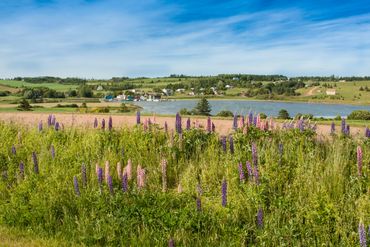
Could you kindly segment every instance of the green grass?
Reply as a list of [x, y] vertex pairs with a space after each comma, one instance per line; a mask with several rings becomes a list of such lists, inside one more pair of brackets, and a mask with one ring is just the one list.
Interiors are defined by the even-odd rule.
[[67, 91], [70, 89], [75, 89], [79, 86], [75, 85], [69, 85], [57, 83], [29, 83], [21, 81], [7, 80], [0, 80], [0, 85], [2, 85], [15, 88], [36, 87], [45, 87], [56, 90], [57, 91]]
[[[228, 151], [231, 142], [227, 141], [227, 152], [223, 151], [219, 138], [216, 134], [194, 129], [172, 137], [159, 128], [152, 126], [144, 132], [142, 126], [128, 129], [116, 127], [112, 130], [67, 128], [61, 132], [45, 127], [40, 133], [36, 126], [28, 127], [0, 123], [0, 169], [2, 173], [0, 180], [0, 237], [5, 230], [6, 243], [23, 241], [23, 237], [7, 233], [8, 229], [17, 229], [14, 234], [26, 233], [25, 239], [40, 241], [58, 239], [56, 243], [107, 246], [167, 246], [171, 237], [178, 246], [359, 246], [357, 229], [359, 222], [370, 225], [370, 200], [368, 195], [370, 168], [370, 141], [363, 138], [357, 139], [338, 135], [325, 139], [317, 139], [313, 132], [296, 130], [280, 131], [262, 131], [251, 126], [245, 135], [240, 131], [233, 134], [235, 153]], [[242, 161], [244, 173], [248, 173], [244, 163], [254, 160], [251, 149], [252, 143], [256, 144], [259, 175], [259, 185], [254, 177], [247, 177], [246, 181], [239, 180], [238, 165]], [[123, 193], [121, 177], [117, 172], [117, 161], [125, 166], [130, 158], [132, 162], [132, 178], [128, 180], [128, 190]], [[114, 194], [109, 192], [109, 187], [106, 181], [99, 185], [96, 173], [96, 164], [112, 177]], [[357, 176], [356, 147], [361, 145], [363, 153], [363, 176]], [[136, 169], [139, 164], [145, 169], [145, 184], [143, 188], [138, 188]], [[227, 182], [227, 203], [224, 208], [221, 204], [222, 199], [221, 185], [225, 178]], [[263, 209], [263, 226], [256, 225], [256, 216], [259, 209]], [[80, 197], [76, 195], [72, 184], [75, 175], [79, 184]], [[39, 173], [35, 173], [32, 152], [37, 155]], [[24, 177], [20, 175], [19, 164], [22, 160], [25, 165]], [[82, 183], [85, 177], [81, 170], [81, 164], [86, 165], [86, 183]], [[196, 197], [201, 199], [201, 212], [196, 209]], [[161, 167], [161, 159], [167, 159], [166, 170]], [[51, 154], [51, 144], [55, 147], [55, 159]], [[198, 182], [203, 190], [200, 194], [196, 189]], [[13, 144], [17, 150], [15, 155], [10, 151]], [[182, 192], [178, 193], [179, 183], [182, 187]], [[104, 169], [106, 160], [111, 163]]]

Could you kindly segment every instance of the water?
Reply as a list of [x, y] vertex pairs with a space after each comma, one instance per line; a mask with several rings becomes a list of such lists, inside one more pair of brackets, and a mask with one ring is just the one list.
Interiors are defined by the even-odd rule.
[[[327, 104], [305, 103], [278, 102], [260, 101], [227, 100], [209, 100], [212, 110], [211, 114], [214, 115], [223, 110], [227, 110], [245, 115], [250, 112], [264, 113], [269, 116], [277, 116], [280, 109], [286, 109], [292, 117], [298, 113], [307, 114], [312, 114], [317, 117], [331, 118], [339, 115], [345, 117], [355, 110], [370, 110], [370, 105], [365, 106], [349, 105]], [[171, 114], [175, 114], [183, 108], [190, 110], [194, 108], [198, 101], [199, 100], [178, 100], [176, 101], [146, 102], [145, 101], [137, 102], [133, 102], [133, 103], [142, 107], [144, 113]]]

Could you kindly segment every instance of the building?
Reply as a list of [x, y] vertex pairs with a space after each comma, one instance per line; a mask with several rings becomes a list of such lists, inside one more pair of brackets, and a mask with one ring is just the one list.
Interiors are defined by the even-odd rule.
[[97, 91], [102, 91], [103, 89], [103, 88], [100, 84], [97, 88]]
[[336, 95], [336, 90], [334, 89], [327, 89], [326, 91], [326, 95]]
[[172, 96], [173, 94], [173, 90], [171, 89], [162, 89], [163, 94], [167, 96]]

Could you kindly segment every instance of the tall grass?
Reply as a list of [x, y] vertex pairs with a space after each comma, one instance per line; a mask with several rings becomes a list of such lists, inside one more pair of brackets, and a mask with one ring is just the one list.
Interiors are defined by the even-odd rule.
[[[225, 152], [220, 138], [217, 134], [196, 129], [183, 130], [181, 135], [168, 133], [155, 125], [150, 125], [145, 132], [140, 124], [136, 128], [90, 129], [67, 128], [57, 131], [53, 128], [29, 128], [11, 124], [0, 123], [0, 170], [2, 174], [0, 185], [0, 223], [3, 227], [16, 228], [20, 231], [32, 232], [42, 238], [49, 237], [89, 245], [99, 245], [166, 246], [170, 242], [178, 246], [317, 246], [358, 246], [360, 242], [358, 230], [360, 221], [367, 227], [370, 223], [369, 173], [370, 139], [353, 139], [347, 136], [318, 137], [310, 130], [289, 129], [282, 131], [263, 131], [251, 126], [247, 131], [236, 131], [233, 135], [234, 154], [230, 152], [230, 138], [225, 138], [227, 147]], [[112, 179], [112, 188], [105, 178], [99, 187], [96, 164]], [[362, 175], [358, 174], [356, 149], [360, 145], [362, 153]], [[138, 185], [136, 169], [139, 164], [145, 173], [144, 184]], [[117, 171], [125, 171], [129, 158], [132, 162], [132, 179]], [[33, 151], [37, 157], [39, 173], [34, 172]], [[109, 171], [105, 170], [105, 162], [109, 160]], [[127, 182], [125, 192], [122, 188], [124, 178]], [[253, 175], [246, 165], [247, 160], [253, 170]], [[24, 165], [23, 172], [19, 169], [22, 161]], [[116, 168], [118, 161], [122, 167]], [[241, 180], [241, 170], [245, 178]]]

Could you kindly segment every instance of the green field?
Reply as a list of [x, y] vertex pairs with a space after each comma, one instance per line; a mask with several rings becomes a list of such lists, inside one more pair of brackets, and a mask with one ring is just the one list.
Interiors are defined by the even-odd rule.
[[[116, 127], [113, 121], [113, 130], [68, 128], [57, 131], [44, 122], [43, 131], [38, 131], [37, 126], [24, 127], [13, 124], [0, 123], [0, 154], [2, 175], [0, 179], [0, 238], [5, 245], [19, 244], [62, 246], [78, 245], [93, 246], [166, 246], [171, 239], [178, 246], [359, 246], [358, 226], [363, 223], [366, 228], [370, 223], [370, 200], [368, 195], [370, 167], [370, 138], [355, 139], [338, 133], [332, 137], [318, 139], [310, 128], [303, 131], [296, 129], [280, 131], [261, 130], [253, 126], [249, 127], [246, 134], [239, 130], [232, 134], [232, 140], [227, 138], [224, 147], [217, 133], [211, 133], [198, 129], [183, 130], [181, 135], [166, 133], [161, 126], [139, 126], [129, 129]], [[358, 146], [362, 151], [362, 166], [356, 156]]]
[[75, 89], [79, 86], [75, 85], [68, 85], [57, 83], [29, 83], [21, 81], [9, 80], [0, 80], [0, 85], [2, 85], [15, 88], [20, 88], [31, 87], [29, 88], [38, 87], [45, 87], [59, 91], [67, 91], [70, 89]]

